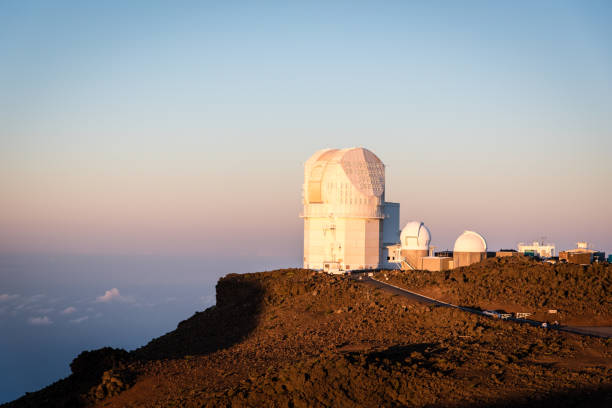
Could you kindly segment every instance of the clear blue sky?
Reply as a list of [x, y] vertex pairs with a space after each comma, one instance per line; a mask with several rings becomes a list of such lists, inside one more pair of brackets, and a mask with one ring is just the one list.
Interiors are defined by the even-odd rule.
[[421, 218], [432, 230], [433, 244], [447, 249], [464, 229], [472, 228], [482, 233], [494, 249], [545, 236], [562, 248], [584, 239], [605, 250], [612, 251], [612, 159], [612, 3], [606, 1], [322, 2], [155, 2], [3, 1], [0, 5], [0, 193], [4, 208], [0, 216], [0, 251], [41, 252], [202, 253], [261, 255], [301, 252], [300, 193], [303, 161], [318, 148], [360, 146], [371, 148], [387, 165], [387, 198], [401, 203], [401, 222]]

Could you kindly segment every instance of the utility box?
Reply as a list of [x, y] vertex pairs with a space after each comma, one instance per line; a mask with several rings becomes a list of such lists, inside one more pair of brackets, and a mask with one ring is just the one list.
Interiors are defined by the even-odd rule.
[[447, 257], [421, 257], [422, 267], [423, 270], [432, 271], [443, 271], [447, 270], [452, 269], [452, 264], [453, 258]]
[[561, 251], [559, 254], [559, 259], [561, 260], [565, 259], [568, 263], [581, 264], [590, 264], [592, 261], [592, 252], [581, 252]]

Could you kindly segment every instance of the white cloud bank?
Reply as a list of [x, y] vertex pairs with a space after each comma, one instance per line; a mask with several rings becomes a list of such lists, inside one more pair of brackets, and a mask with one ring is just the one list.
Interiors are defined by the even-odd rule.
[[70, 306], [59, 312], [64, 315], [68, 315], [73, 313], [76, 312], [76, 308], [71, 306]]
[[79, 324], [89, 319], [89, 317], [88, 316], [84, 316], [79, 318], [73, 319], [72, 320], [71, 318], [70, 323], [76, 324]]
[[124, 299], [123, 298], [120, 294], [119, 290], [117, 288], [113, 288], [111, 289], [106, 291], [105, 294], [96, 298], [96, 302], [101, 303], [107, 303], [115, 300], [119, 301]]
[[40, 317], [32, 317], [28, 319], [28, 322], [32, 325], [49, 325], [53, 323], [47, 316], [44, 316]]

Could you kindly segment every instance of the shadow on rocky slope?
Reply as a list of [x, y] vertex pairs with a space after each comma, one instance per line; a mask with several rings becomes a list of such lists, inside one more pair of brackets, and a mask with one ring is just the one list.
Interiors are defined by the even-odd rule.
[[371, 352], [326, 352], [312, 358], [298, 361], [277, 371], [266, 372], [259, 376], [241, 381], [236, 387], [211, 397], [201, 405], [206, 408], [219, 406], [238, 407], [248, 406], [303, 407], [436, 407], [443, 408], [516, 407], [520, 408], [535, 407], [612, 407], [612, 389], [609, 383], [594, 383], [581, 387], [560, 381], [548, 390], [536, 390], [529, 383], [519, 386], [514, 382], [491, 383], [483, 371], [476, 369], [469, 371], [476, 381], [465, 381], [465, 375], [457, 372], [459, 361], [449, 360], [445, 347], [439, 343], [416, 343], [405, 345], [397, 345], [384, 349]]
[[153, 340], [145, 346], [132, 352], [130, 357], [135, 360], [156, 360], [178, 358], [207, 354], [229, 347], [245, 338], [257, 327], [264, 297], [265, 291], [260, 282], [248, 278], [243, 275], [232, 274], [220, 279], [216, 286], [217, 298], [217, 304], [202, 312], [196, 312], [192, 317], [179, 323], [177, 329], [165, 335]]
[[479, 407], [496, 408], [535, 408], [533, 407], [552, 408], [608, 408], [612, 406], [612, 386], [607, 385], [595, 386], [565, 391], [553, 391], [547, 394], [538, 394], [520, 395], [520, 390], [517, 390], [518, 397], [501, 399], [495, 402], [488, 402], [480, 404], [472, 402], [461, 405], [455, 405], [441, 406], [441, 408], [475, 408]]
[[107, 347], [97, 350], [81, 352], [70, 365], [73, 374], [35, 393], [27, 393], [24, 397], [2, 406], [7, 408], [12, 407], [38, 407], [42, 406], [73, 407], [84, 406], [93, 401], [116, 395], [132, 385], [136, 375], [129, 367], [131, 363], [180, 358], [208, 354], [231, 346], [247, 337], [257, 326], [262, 308], [265, 290], [259, 281], [250, 279], [244, 275], [231, 274], [219, 280], [216, 287], [217, 304], [179, 323], [177, 329], [153, 340], [145, 346], [131, 352]]
[[181, 322], [175, 330], [132, 352], [107, 348], [81, 354], [72, 364], [73, 375], [9, 405], [13, 407], [48, 406], [162, 407], [175, 406], [215, 408], [221, 406], [365, 407], [396, 406], [465, 408], [490, 407], [611, 407], [610, 340], [571, 335], [488, 319], [448, 308], [414, 303], [407, 299], [346, 278], [293, 269], [268, 272], [227, 276], [218, 282], [216, 305]]

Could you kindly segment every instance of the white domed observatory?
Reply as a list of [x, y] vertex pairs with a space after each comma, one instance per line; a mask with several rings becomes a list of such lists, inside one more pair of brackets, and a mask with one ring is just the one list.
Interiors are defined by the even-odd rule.
[[464, 231], [457, 239], [455, 242], [453, 254], [454, 266], [455, 268], [463, 266], [467, 266], [474, 263], [479, 262], [487, 257], [487, 245], [485, 240], [479, 233], [472, 231]]
[[425, 226], [423, 222], [417, 221], [413, 221], [406, 224], [402, 230], [400, 235], [401, 255], [405, 261], [414, 269], [422, 269], [421, 258], [429, 256], [429, 247], [431, 239], [431, 235], [429, 229]]
[[350, 148], [346, 149], [326, 149], [318, 151], [307, 160], [304, 167], [303, 210], [301, 216], [304, 220], [304, 268], [315, 269], [331, 272], [378, 268], [383, 264], [382, 251], [383, 245], [397, 243], [399, 238], [399, 204], [385, 202], [385, 166], [375, 154], [364, 148]]

